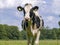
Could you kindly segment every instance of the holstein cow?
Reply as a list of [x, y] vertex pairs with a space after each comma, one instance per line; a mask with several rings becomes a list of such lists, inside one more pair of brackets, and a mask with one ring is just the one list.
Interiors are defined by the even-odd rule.
[[41, 16], [38, 15], [38, 6], [32, 7], [32, 5], [30, 4], [25, 4], [24, 8], [20, 6], [17, 7], [18, 11], [23, 11], [24, 15], [24, 20], [22, 22], [22, 26], [24, 30], [26, 30], [27, 33], [28, 45], [39, 45], [39, 42], [40, 32], [44, 24], [43, 19], [42, 20]]

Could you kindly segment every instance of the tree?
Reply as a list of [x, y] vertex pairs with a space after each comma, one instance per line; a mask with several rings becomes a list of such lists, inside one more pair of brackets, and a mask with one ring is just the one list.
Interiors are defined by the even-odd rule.
[[60, 21], [58, 23], [60, 28]]
[[11, 39], [16, 40], [20, 39], [20, 31], [19, 31], [17, 26], [12, 26], [4, 25], [0, 24], [0, 39], [7, 39], [5, 40]]
[[[60, 28], [60, 21], [58, 23]], [[59, 16], [60, 18], [60, 15]]]
[[15, 40], [20, 38], [20, 33], [19, 35], [20, 31], [19, 31], [17, 26], [9, 26], [8, 30], [6, 30], [8, 35], [9, 39], [15, 39]]
[[4, 25], [0, 24], [0, 39], [8, 39], [7, 34], [5, 30], [5, 29]]
[[27, 38], [25, 29], [24, 31], [23, 29], [20, 33], [20, 39], [22, 40], [26, 40]]

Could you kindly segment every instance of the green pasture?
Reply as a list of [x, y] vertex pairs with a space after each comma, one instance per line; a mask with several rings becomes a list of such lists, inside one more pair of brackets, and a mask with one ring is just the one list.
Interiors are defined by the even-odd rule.
[[[0, 45], [27, 45], [27, 41], [25, 40], [0, 40]], [[60, 45], [60, 40], [56, 41], [58, 40], [40, 40], [40, 43], [38, 44], [43, 45]]]

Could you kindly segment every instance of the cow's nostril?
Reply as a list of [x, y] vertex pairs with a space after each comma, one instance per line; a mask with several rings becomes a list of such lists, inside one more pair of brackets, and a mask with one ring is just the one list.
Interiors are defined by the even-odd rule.
[[27, 21], [28, 21], [28, 19], [24, 19]]
[[31, 19], [29, 18], [25, 18], [26, 21], [29, 21]]

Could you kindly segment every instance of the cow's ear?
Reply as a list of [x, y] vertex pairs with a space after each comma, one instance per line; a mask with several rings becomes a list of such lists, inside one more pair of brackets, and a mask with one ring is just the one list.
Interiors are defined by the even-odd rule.
[[18, 11], [22, 11], [24, 9], [20, 6], [17, 7]]
[[36, 6], [32, 8], [33, 10], [37, 11], [39, 8], [40, 7]]

